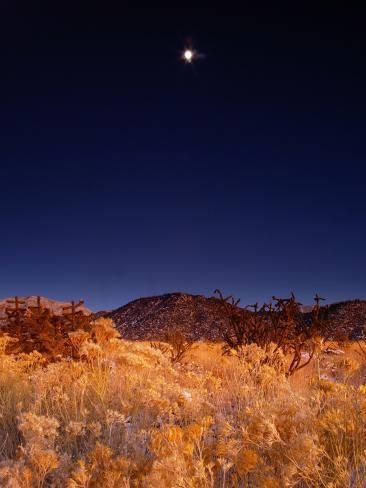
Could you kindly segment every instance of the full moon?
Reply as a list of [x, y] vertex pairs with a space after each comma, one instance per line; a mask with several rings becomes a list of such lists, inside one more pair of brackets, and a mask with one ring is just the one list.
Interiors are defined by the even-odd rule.
[[184, 51], [183, 56], [184, 60], [189, 63], [191, 63], [193, 59], [194, 55], [193, 51], [189, 49], [188, 49]]

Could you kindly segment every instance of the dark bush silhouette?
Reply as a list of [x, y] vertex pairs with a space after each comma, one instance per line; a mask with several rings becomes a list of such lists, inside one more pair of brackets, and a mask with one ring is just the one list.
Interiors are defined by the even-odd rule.
[[151, 343], [152, 347], [159, 350], [168, 355], [172, 363], [181, 362], [185, 357], [188, 351], [193, 348], [194, 343], [190, 340], [188, 340], [182, 330], [178, 329], [174, 329], [167, 332], [164, 337], [164, 342], [155, 343]]
[[49, 309], [43, 306], [40, 296], [38, 297], [36, 306], [30, 306], [26, 309], [23, 303], [15, 296], [15, 300], [8, 300], [9, 306], [6, 310], [7, 318], [6, 322], [1, 328], [1, 333], [16, 339], [16, 341], [10, 341], [5, 352], [10, 353], [29, 353], [33, 351], [37, 351], [43, 354], [48, 360], [52, 361], [61, 356], [65, 356], [77, 358], [78, 352], [69, 337], [69, 333], [78, 330], [82, 330], [89, 331], [91, 327], [91, 317], [83, 314], [78, 308], [84, 303], [80, 300], [78, 303], [72, 302], [70, 306], [65, 307], [61, 316], [56, 315]]
[[311, 313], [305, 315], [301, 309], [301, 305], [292, 293], [291, 298], [283, 298], [273, 297], [273, 303], [265, 304], [260, 307], [256, 304], [242, 309], [237, 306], [239, 302], [230, 297], [224, 298], [220, 291], [216, 290], [228, 315], [230, 324], [229, 330], [223, 334], [224, 344], [223, 351], [225, 355], [234, 350], [238, 351], [245, 346], [253, 343], [259, 346], [267, 353], [266, 362], [271, 363], [282, 353], [289, 358], [289, 362], [286, 366], [286, 375], [290, 376], [310, 363], [319, 345], [320, 341], [329, 339], [332, 335], [332, 325], [329, 319], [328, 307], [319, 305], [323, 299], [316, 295]]

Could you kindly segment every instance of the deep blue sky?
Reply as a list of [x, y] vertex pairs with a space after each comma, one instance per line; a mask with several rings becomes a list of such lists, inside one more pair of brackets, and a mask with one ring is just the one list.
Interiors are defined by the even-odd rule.
[[[245, 304], [268, 299], [274, 294], [287, 295], [293, 289], [304, 303], [309, 303], [316, 291], [332, 301], [355, 297], [366, 298], [365, 155], [366, 64], [365, 12], [348, 10], [256, 9], [244, 6], [241, 12], [208, 11], [185, 17], [181, 12], [133, 14], [106, 2], [80, 4], [25, 2], [0, 2], [0, 107], [1, 220], [0, 257], [0, 296], [38, 294], [61, 299], [84, 298], [91, 309], [114, 308], [141, 296], [178, 291], [211, 295], [216, 287], [240, 297]], [[192, 67], [182, 64], [180, 54], [189, 36], [206, 57]]]

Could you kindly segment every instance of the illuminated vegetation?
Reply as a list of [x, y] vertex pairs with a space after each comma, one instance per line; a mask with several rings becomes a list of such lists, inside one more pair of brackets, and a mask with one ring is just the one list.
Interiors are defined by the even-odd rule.
[[8, 337], [1, 337], [0, 370], [0, 486], [5, 487], [141, 487], [336, 487], [363, 487], [366, 481], [366, 387], [362, 385], [364, 374], [362, 357], [352, 352], [342, 356], [318, 355], [313, 367], [309, 366], [290, 378], [262, 360], [268, 353], [254, 344], [242, 346], [241, 355], [222, 356], [221, 346], [206, 343], [188, 351], [184, 362], [172, 362], [169, 355], [145, 343], [122, 340], [109, 320], [99, 319], [91, 325], [91, 329], [71, 332], [70, 338], [80, 360], [64, 358], [48, 364], [39, 352], [5, 355]]

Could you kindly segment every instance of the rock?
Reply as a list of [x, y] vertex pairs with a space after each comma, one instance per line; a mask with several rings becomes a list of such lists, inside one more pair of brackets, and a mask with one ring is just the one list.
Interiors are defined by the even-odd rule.
[[323, 353], [337, 355], [342, 355], [346, 353], [342, 350], [340, 349], [328, 348], [324, 350], [323, 349]]

